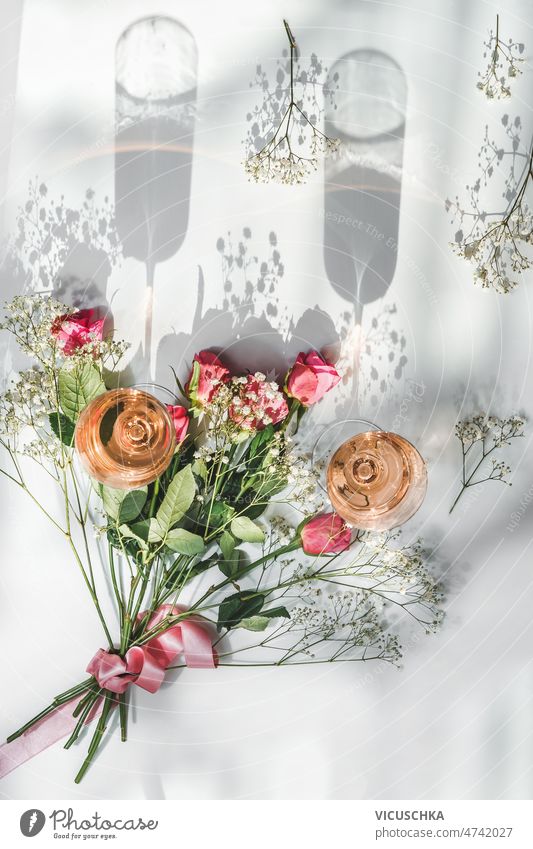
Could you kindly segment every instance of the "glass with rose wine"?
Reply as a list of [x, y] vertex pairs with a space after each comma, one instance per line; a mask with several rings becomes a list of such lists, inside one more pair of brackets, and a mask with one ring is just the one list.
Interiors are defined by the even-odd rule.
[[322, 485], [327, 492], [333, 508], [350, 526], [362, 530], [384, 531], [397, 527], [413, 516], [423, 502], [427, 486], [427, 474], [425, 462], [415, 447], [403, 437], [394, 433], [382, 430], [376, 425], [368, 421], [356, 419], [338, 422], [325, 429], [316, 441], [313, 452], [313, 460], [323, 476]]
[[81, 412], [75, 431], [75, 446], [82, 465], [92, 478], [108, 486], [118, 489], [136, 489], [151, 483], [163, 473], [171, 462], [176, 445], [175, 429], [167, 407], [152, 394], [141, 389], [132, 387], [109, 390], [95, 399]]

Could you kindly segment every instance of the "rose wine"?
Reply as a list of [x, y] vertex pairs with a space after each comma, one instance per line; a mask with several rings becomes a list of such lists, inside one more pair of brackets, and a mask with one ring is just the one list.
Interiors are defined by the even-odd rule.
[[132, 489], [141, 487], [153, 481], [163, 473], [170, 463], [175, 449], [175, 434], [173, 424], [166, 407], [150, 394], [136, 389], [123, 388], [109, 391], [92, 401], [81, 413], [75, 431], [75, 446], [83, 466], [92, 478], [109, 486], [119, 489]]
[[382, 431], [372, 431], [358, 434], [344, 442], [336, 451], [330, 461], [327, 472], [327, 489], [333, 508], [349, 525], [364, 530], [386, 530], [396, 527], [409, 519], [419, 508], [424, 498], [427, 486], [427, 475], [425, 463], [416, 448], [404, 438], [396, 434]]

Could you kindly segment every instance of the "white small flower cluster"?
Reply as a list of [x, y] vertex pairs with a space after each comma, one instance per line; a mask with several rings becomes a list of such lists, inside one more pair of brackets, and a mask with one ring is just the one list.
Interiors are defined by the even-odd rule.
[[474, 280], [480, 283], [483, 288], [492, 288], [499, 293], [506, 294], [518, 285], [520, 274], [533, 266], [533, 258], [530, 249], [533, 244], [533, 216], [526, 204], [523, 202], [506, 217], [490, 224], [486, 231], [481, 231], [468, 240], [453, 243], [452, 247], [457, 254], [475, 265]]
[[455, 425], [455, 433], [461, 444], [461, 488], [450, 509], [451, 513], [464, 492], [468, 488], [485, 482], [489, 480], [496, 480], [511, 485], [505, 478], [511, 473], [511, 467], [501, 460], [490, 456], [491, 468], [487, 472], [487, 459], [494, 451], [510, 444], [513, 439], [523, 437], [525, 421], [522, 417], [514, 415], [506, 419], [490, 416], [485, 413], [481, 413], [471, 418], [460, 421]]
[[[464, 206], [457, 195], [454, 201], [447, 199], [445, 205], [446, 211], [452, 211], [452, 219], [460, 223], [452, 247], [454, 252], [474, 265], [474, 282], [506, 295], [517, 286], [522, 273], [533, 267], [533, 217], [527, 203], [526, 194], [533, 175], [533, 152], [530, 148], [526, 165], [522, 139], [522, 121], [517, 114], [513, 121], [507, 113], [501, 119], [507, 140], [503, 142], [489, 135], [488, 124], [485, 130], [485, 138], [478, 155], [480, 174], [472, 184], [466, 186], [470, 196], [469, 204]], [[484, 56], [489, 58], [489, 67], [483, 75], [479, 74], [478, 88], [490, 99], [510, 96], [509, 80], [521, 72], [519, 66], [524, 48], [522, 43], [504, 42], [499, 38], [499, 17], [497, 16], [496, 33], [490, 32]], [[481, 197], [481, 187], [486, 186], [494, 174], [501, 173], [500, 166], [508, 162], [502, 193], [503, 203], [488, 209]]]
[[311, 143], [311, 151], [313, 156], [322, 155], [331, 157], [337, 155], [340, 149], [340, 139], [336, 138], [333, 138], [313, 132]]
[[57, 356], [60, 352], [57, 342], [52, 333], [52, 326], [58, 317], [74, 311], [48, 296], [38, 295], [29, 296], [16, 296], [5, 306], [6, 317], [0, 325], [0, 330], [5, 330], [12, 334], [20, 350], [44, 365], [55, 365]]
[[287, 519], [284, 516], [274, 515], [269, 517], [271, 533], [271, 543], [281, 546], [287, 545], [293, 540], [295, 533], [295, 529]]
[[484, 44], [486, 49], [482, 56], [489, 59], [488, 67], [482, 75], [481, 71], [478, 76], [477, 88], [482, 91], [488, 99], [500, 99], [509, 98], [511, 94], [510, 81], [522, 73], [520, 65], [523, 61], [524, 44], [515, 42], [510, 39], [506, 42], [501, 40], [499, 34], [499, 21], [497, 18], [496, 33], [490, 30], [488, 39]]
[[462, 420], [456, 423], [455, 428], [455, 435], [466, 445], [475, 442], [484, 438], [490, 432], [490, 426], [488, 417], [483, 414], [479, 414], [469, 419]]
[[[296, 104], [292, 103], [287, 110], [277, 129], [271, 131], [269, 140], [262, 149], [245, 160], [244, 167], [250, 179], [258, 183], [277, 182], [287, 185], [302, 184], [318, 167], [318, 155], [334, 155], [340, 147], [340, 140], [326, 136], [314, 126]], [[302, 152], [310, 152], [310, 156], [299, 155], [293, 148], [296, 143]], [[293, 109], [297, 109], [300, 114], [297, 120], [293, 117]], [[306, 137], [306, 131], [310, 131], [310, 137]], [[295, 143], [293, 136], [298, 136]]]
[[295, 449], [289, 449], [285, 459], [286, 480], [289, 488], [288, 499], [296, 505], [304, 516], [312, 515], [318, 512], [324, 507], [325, 499], [320, 490], [318, 484], [319, 472], [313, 466], [309, 456], [301, 454]]
[[58, 408], [56, 387], [52, 370], [35, 366], [20, 373], [12, 382], [11, 386], [0, 398], [0, 434], [11, 449], [40, 463], [50, 463], [61, 467], [64, 455], [59, 442], [50, 427], [49, 413]]
[[514, 415], [504, 419], [484, 413], [480, 413], [468, 419], [459, 421], [455, 427], [455, 432], [465, 448], [477, 441], [485, 441], [490, 435], [494, 447], [499, 447], [510, 444], [510, 440], [524, 435], [525, 418]]
[[381, 659], [395, 664], [399, 662], [401, 655], [398, 638], [388, 632], [388, 626], [371, 597], [363, 590], [356, 589], [348, 591], [333, 592], [324, 597], [322, 593], [317, 593], [303, 604], [297, 605], [291, 612], [291, 622], [288, 632], [298, 637], [289, 655], [303, 654], [312, 659], [316, 658], [332, 661], [343, 659]]
[[60, 466], [70, 461], [51, 426], [50, 414], [58, 414], [60, 408], [58, 392], [58, 371], [65, 368], [73, 369], [86, 362], [104, 364], [114, 367], [126, 349], [126, 343], [110, 340], [93, 340], [66, 357], [53, 332], [54, 323], [62, 316], [69, 315], [74, 311], [48, 296], [34, 294], [29, 296], [16, 296], [6, 307], [6, 316], [0, 327], [10, 333], [21, 350], [35, 361], [30, 368], [19, 373], [12, 381], [8, 389], [0, 398], [0, 433], [12, 450], [40, 462]]
[[81, 362], [93, 362], [98, 359], [107, 367], [113, 370], [129, 346], [127, 343], [109, 338], [102, 340], [95, 338], [67, 356], [64, 355], [62, 348], [53, 331], [54, 325], [61, 316], [72, 315], [75, 311], [64, 304], [48, 296], [37, 294], [23, 296], [15, 296], [5, 307], [6, 317], [0, 324], [0, 329], [11, 333], [20, 350], [38, 362], [42, 367], [56, 369], [66, 365], [74, 367]]
[[231, 385], [234, 393], [229, 408], [231, 418], [242, 427], [251, 430], [262, 429], [275, 421], [271, 414], [285, 406], [285, 399], [276, 382], [267, 380], [265, 374], [257, 371], [253, 376], [232, 378]]
[[307, 159], [299, 156], [291, 151], [286, 153], [279, 148], [265, 149], [245, 160], [244, 167], [249, 179], [257, 183], [277, 182], [286, 185], [293, 185], [305, 183], [306, 179], [318, 165], [317, 158]]
[[489, 478], [492, 480], [502, 480], [511, 473], [511, 467], [502, 461], [498, 461], [492, 458], [492, 467], [489, 474]]
[[36, 429], [43, 428], [47, 422], [48, 411], [57, 407], [56, 394], [56, 389], [53, 376], [49, 371], [34, 366], [29, 369], [20, 373], [17, 378], [12, 381], [12, 385], [0, 399], [0, 428], [5, 435], [16, 435], [25, 427]]

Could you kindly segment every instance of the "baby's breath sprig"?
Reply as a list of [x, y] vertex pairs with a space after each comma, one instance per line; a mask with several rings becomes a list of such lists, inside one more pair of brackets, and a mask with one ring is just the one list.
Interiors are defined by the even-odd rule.
[[500, 481], [510, 486], [510, 482], [506, 480], [511, 471], [510, 467], [500, 459], [490, 455], [498, 449], [510, 444], [511, 440], [525, 435], [523, 430], [525, 422], [520, 416], [510, 416], [507, 420], [481, 413], [469, 419], [461, 420], [456, 424], [455, 433], [460, 442], [462, 455], [461, 488], [449, 511], [450, 514], [467, 488], [492, 480]]
[[[284, 24], [290, 47], [290, 75], [289, 102], [277, 126], [272, 126], [267, 133], [267, 142], [259, 151], [245, 160], [245, 170], [251, 180], [258, 182], [267, 182], [274, 181], [289, 185], [302, 183], [318, 167], [318, 154], [335, 154], [341, 141], [327, 136], [318, 129], [316, 125], [303, 109], [303, 101], [295, 99], [294, 88], [294, 65], [297, 45], [288, 23], [285, 19]], [[296, 145], [300, 149], [300, 153], [295, 149]], [[305, 157], [304, 152], [311, 154]]]
[[[526, 197], [533, 173], [533, 141], [527, 150], [520, 143], [522, 125], [518, 115], [512, 122], [506, 113], [501, 119], [508, 141], [502, 145], [492, 139], [486, 126], [484, 141], [478, 156], [481, 173], [472, 185], [466, 185], [470, 195], [469, 209], [464, 207], [458, 196], [454, 200], [446, 199], [445, 208], [459, 224], [452, 247], [457, 254], [475, 265], [474, 282], [479, 282], [483, 288], [490, 288], [505, 295], [517, 286], [521, 274], [533, 266], [531, 247], [533, 243], [533, 216]], [[490, 99], [510, 96], [509, 79], [521, 73], [519, 66], [524, 45], [510, 40], [505, 44], [499, 37], [499, 16], [497, 16], [495, 34], [490, 31], [484, 56], [490, 55], [489, 66], [476, 85]], [[509, 166], [503, 188], [503, 209], [488, 211], [480, 204], [480, 192], [504, 161]]]
[[[453, 201], [447, 199], [445, 207], [461, 225], [451, 246], [457, 254], [475, 265], [474, 280], [484, 288], [491, 288], [500, 293], [506, 294], [518, 285], [520, 274], [533, 266], [531, 247], [533, 243], [533, 214], [526, 197], [533, 177], [533, 141], [528, 151], [521, 150], [518, 135], [521, 129], [520, 118], [510, 121], [509, 115], [503, 115], [502, 123], [511, 142], [510, 148], [498, 145], [485, 132], [485, 139], [479, 155], [482, 174], [473, 184], [467, 187], [470, 193], [470, 209], [464, 209], [458, 197]], [[503, 193], [504, 209], [488, 213], [480, 204], [480, 193], [482, 185], [486, 186], [496, 167], [505, 161], [510, 161], [510, 168], [504, 184]]]
[[[398, 665], [403, 656], [398, 633], [405, 618], [429, 634], [437, 631], [442, 621], [442, 588], [429, 572], [421, 545], [417, 542], [409, 545], [398, 545], [399, 532], [381, 534], [371, 533], [360, 534], [349, 551], [329, 558], [326, 564], [319, 556], [314, 562], [298, 563], [278, 560], [278, 573], [271, 565], [265, 584], [261, 573], [259, 579], [272, 607], [291, 601], [290, 617], [277, 622], [257, 640], [226, 650], [221, 646], [218, 650], [220, 665], [275, 666], [309, 663], [356, 662], [379, 660]], [[267, 660], [256, 660], [257, 648], [268, 651]], [[286, 528], [287, 538], [292, 535]], [[253, 586], [260, 589], [257, 581]]]
[[501, 39], [499, 31], [499, 15], [497, 15], [495, 33], [490, 29], [488, 39], [484, 43], [485, 49], [484, 58], [489, 57], [489, 64], [484, 73], [479, 72], [478, 89], [484, 92], [488, 99], [500, 99], [510, 97], [510, 80], [517, 77], [522, 72], [519, 66], [523, 61], [521, 55], [524, 50], [524, 43], [513, 42], [510, 38], [506, 43]]

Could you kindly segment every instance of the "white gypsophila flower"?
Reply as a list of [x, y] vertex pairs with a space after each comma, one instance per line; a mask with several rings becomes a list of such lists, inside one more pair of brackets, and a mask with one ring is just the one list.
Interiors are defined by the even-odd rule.
[[484, 93], [488, 99], [505, 99], [511, 97], [510, 81], [522, 73], [520, 65], [523, 61], [524, 44], [515, 42], [511, 39], [505, 41], [501, 38], [499, 28], [499, 14], [496, 23], [496, 32], [490, 30], [488, 38], [484, 44], [485, 50], [483, 54], [484, 58], [488, 58], [488, 65], [485, 71], [478, 74], [477, 88]]
[[[521, 416], [513, 415], [505, 419], [483, 413], [481, 413], [470, 418], [458, 422], [455, 427], [455, 433], [461, 444], [461, 488], [450, 509], [452, 511], [467, 488], [492, 480], [508, 483], [506, 479], [511, 472], [511, 467], [500, 459], [490, 455], [496, 450], [509, 445], [513, 439], [523, 437], [525, 421]], [[487, 465], [490, 458], [490, 466], [487, 471]]]

